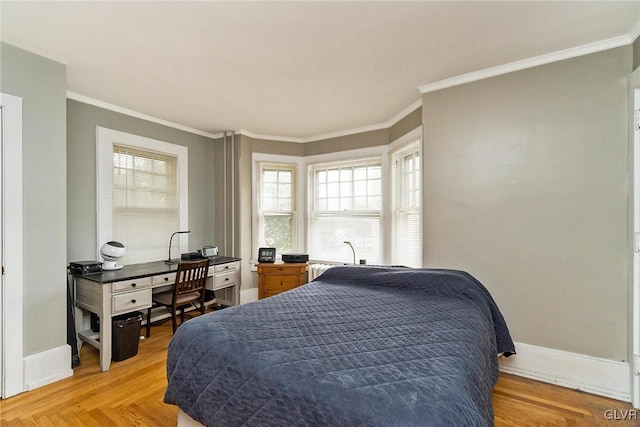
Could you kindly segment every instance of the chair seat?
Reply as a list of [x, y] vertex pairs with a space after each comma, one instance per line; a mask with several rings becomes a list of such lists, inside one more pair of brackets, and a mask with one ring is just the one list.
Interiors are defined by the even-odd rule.
[[207, 275], [209, 264], [209, 258], [197, 261], [181, 262], [178, 265], [173, 290], [158, 293], [152, 295], [152, 304], [147, 309], [146, 335], [150, 338], [151, 312], [152, 308], [158, 306], [165, 306], [171, 314], [172, 328], [174, 334], [178, 325], [176, 318], [179, 312], [181, 324], [184, 322], [184, 313], [187, 305], [192, 304], [203, 316], [205, 313], [205, 306], [204, 299]]
[[[171, 305], [173, 297], [173, 291], [168, 291], [160, 293], [153, 295], [153, 301], [160, 304], [165, 305]], [[191, 293], [185, 294], [178, 296], [176, 303], [178, 306], [198, 300], [200, 297], [200, 292], [195, 292]]]

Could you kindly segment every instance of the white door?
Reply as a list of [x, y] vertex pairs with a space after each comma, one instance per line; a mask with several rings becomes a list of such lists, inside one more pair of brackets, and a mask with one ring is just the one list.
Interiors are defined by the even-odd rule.
[[[4, 249], [4, 240], [3, 236], [4, 222], [3, 205], [3, 201], [0, 205], [0, 262], [2, 266], [2, 271], [0, 277], [0, 385], [2, 385], [1, 390], [0, 397], [4, 398], [4, 377], [3, 373], [4, 369], [3, 335], [4, 291], [4, 259], [3, 255]], [[4, 168], [3, 154], [4, 150], [4, 115], [3, 113], [4, 107], [0, 104], [0, 201], [4, 200], [3, 194], [4, 190], [3, 184]]]
[[633, 316], [632, 320], [633, 346], [633, 357], [630, 363], [632, 370], [632, 403], [635, 408], [640, 408], [640, 89], [634, 89], [634, 110], [633, 114], [634, 138], [634, 157], [633, 161], [634, 181], [633, 185], [634, 199], [634, 243], [633, 294]]
[[1, 124], [0, 131], [1, 150], [0, 159], [1, 168], [0, 175], [0, 259], [2, 263], [2, 272], [0, 280], [0, 398], [6, 398], [24, 391], [23, 352], [23, 286], [22, 201], [22, 98], [0, 93], [0, 120]]

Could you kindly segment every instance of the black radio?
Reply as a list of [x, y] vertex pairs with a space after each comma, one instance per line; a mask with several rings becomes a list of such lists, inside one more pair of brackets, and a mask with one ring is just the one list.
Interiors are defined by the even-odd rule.
[[76, 262], [70, 262], [69, 267], [69, 272], [72, 274], [82, 275], [98, 273], [102, 271], [102, 262], [96, 261], [80, 261]]
[[286, 263], [304, 263], [308, 262], [309, 257], [308, 254], [282, 254], [282, 261]]
[[182, 253], [181, 256], [181, 260], [198, 260], [203, 259], [202, 252], [199, 250], [194, 252]]

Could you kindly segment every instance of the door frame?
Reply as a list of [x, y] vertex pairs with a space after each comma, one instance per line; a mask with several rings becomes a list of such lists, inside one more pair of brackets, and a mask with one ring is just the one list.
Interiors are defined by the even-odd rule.
[[632, 285], [631, 290], [631, 313], [629, 326], [631, 337], [630, 367], [631, 383], [631, 403], [636, 408], [640, 408], [640, 128], [640, 119], [638, 111], [640, 111], [640, 68], [631, 74], [629, 82], [630, 105], [632, 113], [630, 136], [630, 160], [632, 164], [632, 188], [628, 195], [633, 198], [630, 204], [632, 211], [632, 225], [631, 248], [632, 253], [631, 262]]
[[1, 205], [1, 259], [4, 272], [0, 279], [0, 398], [6, 398], [24, 391], [23, 340], [23, 229], [22, 158], [22, 98], [0, 92], [0, 104], [2, 108], [2, 124], [1, 185], [0, 193]]

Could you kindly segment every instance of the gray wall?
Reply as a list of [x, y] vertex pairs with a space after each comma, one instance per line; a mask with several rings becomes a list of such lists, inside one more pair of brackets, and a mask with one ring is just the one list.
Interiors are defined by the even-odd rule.
[[422, 109], [423, 108], [419, 107], [400, 120], [395, 124], [389, 128], [389, 141], [392, 142], [396, 140], [407, 133], [413, 130], [422, 125]]
[[627, 144], [628, 100], [627, 77], [632, 70], [632, 47], [620, 48], [542, 66], [423, 95], [424, 167], [424, 265], [431, 267], [444, 267], [468, 270], [486, 285], [503, 311], [516, 341], [616, 360], [627, 360]]
[[24, 276], [24, 320], [24, 355], [28, 356], [61, 346], [66, 344], [66, 245], [67, 241], [66, 144], [66, 66], [2, 42], [0, 46], [1, 70], [0, 91], [22, 98], [23, 102], [23, 166], [23, 253], [25, 265]]
[[303, 144], [304, 148], [304, 156], [324, 154], [348, 150], [357, 149], [376, 146], [389, 144], [390, 140], [389, 128], [377, 130], [326, 139], [310, 142]]
[[118, 113], [69, 99], [67, 105], [67, 121], [68, 143], [67, 147], [68, 177], [67, 183], [68, 197], [68, 258], [72, 261], [88, 259], [95, 259], [97, 243], [96, 214], [96, 125], [188, 147], [189, 228], [192, 232], [189, 236], [189, 250], [196, 250], [206, 244], [214, 244], [217, 236], [222, 234], [221, 230], [215, 230], [215, 215], [214, 140], [209, 138]]

